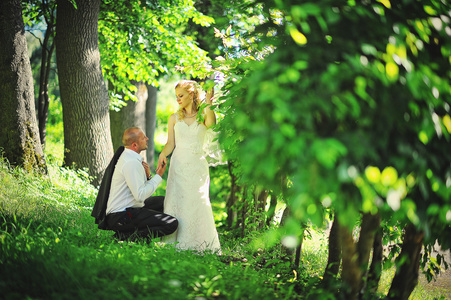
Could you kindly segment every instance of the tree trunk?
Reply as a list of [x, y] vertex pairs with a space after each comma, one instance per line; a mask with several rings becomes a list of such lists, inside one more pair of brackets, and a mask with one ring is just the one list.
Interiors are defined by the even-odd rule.
[[340, 267], [341, 261], [341, 246], [339, 236], [339, 227], [338, 218], [335, 216], [331, 227], [329, 235], [328, 256], [328, 260], [324, 274], [323, 278], [323, 282], [326, 282], [338, 275]]
[[263, 228], [266, 222], [266, 214], [265, 212], [266, 202], [269, 194], [267, 190], [261, 190], [257, 187], [254, 192], [254, 222], [257, 230], [259, 230]]
[[146, 124], [145, 128], [147, 137], [149, 138], [147, 152], [146, 151], [147, 157], [147, 161], [149, 165], [154, 166], [155, 162], [155, 133], [157, 121], [157, 103], [158, 89], [151, 85], [147, 85], [148, 97], [146, 103], [146, 121], [145, 119]]
[[[291, 214], [291, 210], [289, 206], [287, 205], [284, 210], [282, 214], [280, 225], [282, 228], [286, 223]], [[294, 259], [295, 251], [291, 248], [285, 247], [282, 243], [282, 254], [289, 257], [292, 262]]]
[[266, 222], [266, 226], [271, 227], [273, 221], [275, 216], [277, 204], [277, 198], [275, 194], [271, 192], [270, 197], [270, 205], [268, 210]]
[[347, 294], [346, 299], [352, 300], [357, 299], [359, 291], [361, 279], [362, 272], [359, 264], [358, 263], [358, 255], [355, 243], [351, 232], [349, 228], [345, 226], [339, 226], [340, 233], [340, 237], [342, 248], [342, 279], [347, 289], [345, 293]]
[[38, 118], [40, 139], [43, 149], [45, 148], [46, 136], [46, 126], [48, 117], [49, 97], [48, 91], [50, 71], [51, 71], [51, 62], [54, 50], [54, 46], [55, 44], [53, 39], [54, 33], [54, 28], [53, 24], [48, 24], [45, 34], [44, 41], [42, 45], [41, 67], [40, 76], [39, 88], [38, 101]]
[[241, 226], [241, 237], [243, 237], [245, 236], [246, 228], [246, 220], [248, 212], [248, 207], [247, 192], [247, 188], [245, 185], [242, 189], [242, 204], [240, 210], [239, 217], [240, 215], [238, 222], [237, 221], [237, 226]]
[[296, 248], [294, 262], [294, 268], [295, 270], [299, 270], [300, 264], [300, 259], [302, 250], [302, 246], [304, 237], [304, 235], [303, 233], [299, 240], [299, 244]]
[[396, 260], [397, 270], [388, 294], [387, 298], [392, 299], [407, 300], [415, 287], [418, 283], [418, 279], [422, 245], [425, 232], [419, 231], [410, 223], [405, 230], [401, 252]]
[[57, 0], [57, 15], [55, 44], [61, 97], [63, 112], [65, 148], [65, 165], [77, 168], [87, 168], [93, 179], [92, 183], [96, 185], [100, 183], [105, 169], [113, 155], [113, 147], [111, 139], [109, 113], [109, 101], [107, 88], [102, 74], [98, 41], [98, 19], [100, 0], [76, 0], [77, 8], [73, 6], [69, 0]]
[[3, 148], [4, 155], [12, 165], [23, 166], [27, 171], [36, 170], [46, 173], [46, 166], [39, 136], [36, 119], [33, 80], [26, 40], [20, 0], [1, 0], [0, 5], [0, 113], [0, 148]]
[[374, 236], [373, 251], [373, 255], [372, 260], [368, 274], [368, 277], [367, 281], [368, 285], [367, 287], [373, 295], [377, 292], [377, 290], [381, 276], [382, 270], [383, 249], [382, 234], [380, 227]]
[[234, 222], [238, 223], [237, 216], [237, 208], [235, 207], [238, 197], [237, 195], [240, 193], [240, 188], [237, 184], [237, 179], [233, 172], [233, 164], [230, 160], [228, 163], [228, 169], [231, 180], [231, 192], [226, 204], [227, 212], [227, 226], [230, 231], [233, 227]]
[[364, 293], [367, 285], [368, 275], [368, 269], [371, 252], [373, 248], [375, 235], [380, 226], [380, 215], [378, 214], [373, 215], [369, 213], [364, 213], [362, 218], [361, 227], [358, 244], [357, 243], [358, 257], [358, 264], [360, 267], [363, 275], [360, 284], [360, 293]]
[[[125, 130], [130, 127], [140, 127], [144, 132], [146, 128], [146, 103], [148, 95], [146, 85], [142, 82], [133, 82], [137, 89], [135, 94], [137, 101], [128, 100], [126, 106], [122, 107], [120, 111], [110, 111], [111, 132], [114, 150], [115, 149], [122, 145], [122, 136]], [[143, 151], [140, 153], [146, 162], [146, 151]], [[149, 140], [150, 143], [150, 137]]]

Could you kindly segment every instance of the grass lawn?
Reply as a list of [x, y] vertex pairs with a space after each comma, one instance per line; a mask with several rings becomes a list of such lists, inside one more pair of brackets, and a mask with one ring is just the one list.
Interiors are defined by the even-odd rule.
[[[143, 241], [133, 242], [119, 242], [112, 238], [112, 232], [98, 230], [90, 214], [98, 190], [88, 183], [86, 172], [68, 170], [49, 162], [49, 175], [44, 177], [25, 173], [20, 169], [11, 168], [3, 158], [0, 164], [0, 285], [1, 299], [228, 299], [334, 299], [333, 293], [316, 287], [321, 278], [327, 259], [327, 239], [322, 231], [311, 230], [304, 242], [300, 270], [293, 271], [289, 260], [283, 258], [278, 245], [269, 249], [257, 249], [252, 246], [260, 233], [255, 233], [243, 238], [239, 238], [219, 227], [223, 255], [181, 251], [156, 239], [149, 243]], [[420, 288], [413, 299], [433, 299], [440, 296]], [[389, 270], [384, 272], [381, 293], [387, 292], [392, 274]]]

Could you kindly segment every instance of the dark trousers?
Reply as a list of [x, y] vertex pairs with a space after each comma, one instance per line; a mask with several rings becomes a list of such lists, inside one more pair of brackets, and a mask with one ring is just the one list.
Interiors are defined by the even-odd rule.
[[173, 233], [177, 229], [178, 225], [177, 219], [169, 215], [163, 213], [164, 196], [153, 196], [146, 199], [143, 207], [139, 208], [127, 208], [126, 212], [112, 213], [107, 215], [106, 218], [107, 229], [115, 231], [117, 236], [121, 239], [126, 239], [131, 235], [136, 234], [137, 237], [159, 237]]

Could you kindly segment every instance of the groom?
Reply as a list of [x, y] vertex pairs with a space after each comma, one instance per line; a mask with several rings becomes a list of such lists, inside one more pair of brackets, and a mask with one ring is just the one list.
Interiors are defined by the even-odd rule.
[[123, 241], [135, 233], [138, 237], [157, 237], [171, 234], [177, 229], [178, 221], [173, 217], [163, 213], [164, 196], [151, 197], [162, 180], [162, 176], [166, 169], [166, 165], [158, 166], [156, 174], [152, 179], [149, 166], [142, 158], [139, 153], [147, 148], [148, 139], [142, 130], [136, 126], [125, 130], [122, 140], [124, 147], [119, 147], [105, 172], [93, 210], [91, 215], [96, 218], [96, 223], [100, 229], [115, 231], [115, 237]]

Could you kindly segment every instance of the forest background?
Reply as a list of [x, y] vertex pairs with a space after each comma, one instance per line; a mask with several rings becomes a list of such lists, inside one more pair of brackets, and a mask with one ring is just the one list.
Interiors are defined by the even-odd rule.
[[[1, 3], [0, 138], [2, 153], [1, 215], [1, 284], [8, 297], [55, 298], [103, 297], [220, 298], [326, 298], [353, 299], [431, 297], [429, 293], [411, 296], [422, 272], [430, 281], [449, 265], [441, 253], [431, 257], [434, 248], [449, 249], [451, 228], [450, 77], [450, 7], [446, 1], [304, 1], [118, 1], [81, 0], [75, 1], [7, 1]], [[211, 195], [223, 246], [223, 256], [180, 253], [160, 243], [116, 243], [107, 232], [98, 231], [89, 215], [102, 174], [126, 126], [142, 126], [153, 143], [144, 158], [152, 163], [161, 148], [167, 118], [173, 112], [171, 84], [179, 78], [195, 78], [207, 89], [220, 81], [215, 109], [220, 121], [215, 129], [227, 163], [211, 168]]]

